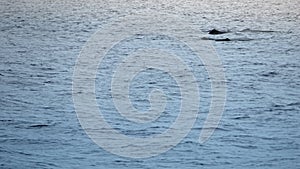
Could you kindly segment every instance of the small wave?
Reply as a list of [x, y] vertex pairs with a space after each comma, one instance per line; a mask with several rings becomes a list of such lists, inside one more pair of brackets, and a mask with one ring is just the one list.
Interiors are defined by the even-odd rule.
[[294, 103], [282, 104], [276, 104], [274, 103], [270, 109], [270, 111], [297, 111], [297, 109], [300, 104], [300, 102], [292, 102]]
[[27, 125], [31, 123], [28, 121], [19, 120], [9, 119], [1, 119], [0, 121], [2, 125], [8, 126], [12, 126], [16, 128], [23, 128]]
[[245, 119], [247, 119], [251, 117], [247, 115], [245, 116], [240, 116], [232, 118], [232, 119], [236, 120]]
[[[208, 127], [210, 128], [196, 127], [198, 128], [193, 128], [197, 130], [209, 129], [213, 129], [215, 128], [212, 128]], [[216, 129], [215, 127], [216, 130], [225, 131], [229, 131], [229, 130], [224, 128], [218, 127]]]
[[263, 33], [271, 33], [276, 32], [278, 31], [268, 30], [258, 30], [252, 29], [246, 28], [248, 29], [244, 29], [238, 32], [250, 32]]
[[285, 64], [279, 65], [279, 67], [284, 68], [300, 68], [300, 66], [294, 63], [287, 63]]
[[295, 103], [290, 103], [286, 105], [288, 106], [299, 106], [300, 104], [300, 102], [293, 102]]

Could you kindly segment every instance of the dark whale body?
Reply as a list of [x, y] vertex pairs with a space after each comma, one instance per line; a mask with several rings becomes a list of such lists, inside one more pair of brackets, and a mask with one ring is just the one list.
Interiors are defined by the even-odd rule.
[[224, 38], [226, 39], [213, 39], [216, 41], [232, 41], [228, 38]]
[[216, 30], [217, 29], [213, 29], [209, 31], [209, 34], [215, 35], [219, 34], [223, 34], [228, 33], [228, 32]]

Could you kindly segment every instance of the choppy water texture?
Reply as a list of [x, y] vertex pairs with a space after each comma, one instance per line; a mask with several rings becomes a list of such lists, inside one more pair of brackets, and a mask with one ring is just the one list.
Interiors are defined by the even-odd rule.
[[[88, 1], [61, 1], [15, 0], [9, 1], [1, 0], [0, 5], [0, 109], [0, 168], [164, 168], [300, 168], [300, 123], [300, 34], [299, 29], [300, 25], [299, 2], [295, 0], [279, 1], [239, 0], [165, 1]], [[202, 145], [198, 143], [198, 137], [208, 110], [209, 98], [209, 84], [205, 79], [206, 75], [200, 63], [199, 68], [203, 83], [200, 115], [191, 132], [173, 149], [156, 157], [136, 160], [113, 155], [100, 148], [90, 140], [81, 127], [77, 119], [72, 99], [72, 77], [75, 63], [82, 47], [92, 34], [114, 19], [130, 15], [148, 14], [147, 12], [164, 14], [184, 19], [201, 30], [203, 38], [207, 40], [227, 38], [233, 40], [224, 42], [212, 41], [226, 69], [227, 89], [227, 101], [223, 117], [218, 128], [208, 142]], [[110, 118], [114, 109], [106, 103], [107, 116], [114, 128], [119, 128], [121, 133], [139, 137], [164, 131], [176, 117], [175, 109], [179, 108], [175, 99], [174, 106], [166, 106], [169, 113], [145, 129], [123, 122], [119, 123]], [[134, 105], [140, 109], [147, 109], [148, 103], [146, 98], [143, 94], [156, 85], [172, 86], [174, 83], [170, 77], [162, 73], [163, 81], [153, 81], [151, 71], [140, 73], [132, 84], [138, 89], [133, 89], [130, 98], [138, 98]], [[101, 83], [105, 84], [105, 80], [99, 80], [97, 89], [100, 106], [106, 98], [101, 94]], [[209, 35], [208, 31], [214, 28], [230, 32], [222, 35]], [[177, 87], [170, 87], [170, 92], [179, 92]]]

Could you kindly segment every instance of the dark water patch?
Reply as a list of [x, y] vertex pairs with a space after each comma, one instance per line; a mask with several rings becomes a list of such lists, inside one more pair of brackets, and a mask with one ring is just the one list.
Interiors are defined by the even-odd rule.
[[253, 65], [266, 65], [266, 63], [256, 62], [254, 62]]
[[29, 121], [22, 120], [8, 119], [1, 119], [0, 122], [0, 126], [6, 127], [10, 127], [10, 126], [14, 128], [23, 129], [27, 129], [40, 128], [44, 128], [54, 126], [56, 125], [56, 123], [52, 121], [41, 122]]
[[234, 145], [232, 146], [238, 147], [244, 149], [249, 149], [254, 150], [252, 149], [257, 149], [258, 147], [254, 145]]
[[0, 119], [0, 122], [6, 123], [11, 122], [14, 120], [8, 119]]
[[269, 71], [271, 72], [266, 72], [259, 75], [266, 77], [274, 77], [278, 75], [279, 75], [279, 73], [274, 71]]
[[255, 39], [247, 38], [216, 38], [204, 37], [200, 39], [204, 40], [208, 40], [219, 41], [219, 42], [222, 41], [251, 41]]
[[44, 67], [40, 68], [41, 70], [46, 71], [50, 71], [55, 70], [55, 68], [47, 67]]
[[34, 66], [38, 66], [38, 64], [32, 63], [29, 65]]
[[18, 50], [15, 52], [22, 54], [27, 53], [29, 51], [23, 50]]
[[28, 127], [33, 128], [38, 128], [49, 127], [51, 125], [45, 124], [34, 124], [36, 125], [31, 125]]
[[47, 81], [42, 82], [45, 84], [54, 84], [55, 82], [49, 80]]

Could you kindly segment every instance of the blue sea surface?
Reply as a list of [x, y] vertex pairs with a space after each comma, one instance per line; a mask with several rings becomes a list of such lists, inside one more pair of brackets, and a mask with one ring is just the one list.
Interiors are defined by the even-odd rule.
[[[148, 1], [82, 0], [77, 1], [57, 0], [13, 0], [9, 1], [1, 0], [0, 5], [0, 151], [0, 168], [106, 168], [218, 168], [300, 168], [300, 13], [300, 3], [294, 0], [283, 1], [279, 0], [244, 0], [201, 0], [197, 1], [183, 0], [177, 1], [165, 0]], [[201, 62], [197, 70], [200, 85], [201, 103], [198, 117], [190, 133], [176, 146], [166, 152], [151, 158], [133, 159], [112, 154], [100, 147], [91, 140], [82, 128], [77, 118], [72, 96], [72, 81], [75, 64], [81, 50], [92, 35], [117, 18], [146, 14], [151, 11], [183, 19], [203, 32], [203, 39], [211, 41], [225, 69], [227, 92], [225, 108], [221, 122], [211, 138], [202, 145], [197, 141], [209, 108], [211, 93], [209, 78]], [[107, 91], [101, 91], [111, 81], [100, 74], [112, 70], [104, 67], [98, 74], [96, 81], [96, 93], [98, 105], [105, 107], [106, 118], [115, 129], [119, 129], [122, 134], [139, 137], [158, 134], [166, 130], [176, 118], [180, 104], [179, 89], [172, 77], [161, 71], [144, 71], [135, 77], [131, 87], [130, 98], [137, 109], [144, 111], [149, 107], [148, 95], [151, 89], [160, 88], [170, 94], [165, 113], [152, 124], [139, 127], [126, 121], [115, 121], [120, 119]], [[211, 35], [207, 33], [212, 29], [216, 29], [229, 32], [221, 35]], [[182, 48], [175, 45], [172, 50], [181, 52]], [[115, 63], [114, 57], [108, 58], [107, 63]], [[228, 38], [232, 41], [213, 41]]]

